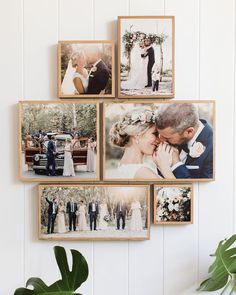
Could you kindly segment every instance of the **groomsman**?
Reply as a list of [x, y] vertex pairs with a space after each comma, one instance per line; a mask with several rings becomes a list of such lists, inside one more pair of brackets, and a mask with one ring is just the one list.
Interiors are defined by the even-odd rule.
[[48, 210], [48, 219], [47, 234], [54, 233], [54, 225], [55, 221], [58, 211], [57, 199], [55, 197], [51, 202], [46, 196], [46, 200], [49, 205]]
[[72, 226], [73, 224], [73, 229], [75, 232], [76, 230], [76, 213], [78, 209], [77, 207], [77, 203], [74, 202], [74, 198], [72, 197], [71, 197], [69, 202], [67, 202], [66, 211], [69, 217], [69, 231], [71, 231], [72, 230]]
[[98, 203], [95, 201], [95, 197], [94, 199], [93, 197], [92, 202], [89, 203], [88, 213], [90, 218], [90, 229], [91, 231], [94, 224], [94, 230], [98, 230], [96, 228], [97, 216], [99, 213]]
[[119, 201], [116, 207], [115, 214], [116, 212], [117, 226], [117, 230], [120, 230], [120, 220], [122, 220], [122, 228], [124, 231], [125, 227], [125, 222], [127, 211], [127, 207], [125, 203], [124, 204], [124, 200]]

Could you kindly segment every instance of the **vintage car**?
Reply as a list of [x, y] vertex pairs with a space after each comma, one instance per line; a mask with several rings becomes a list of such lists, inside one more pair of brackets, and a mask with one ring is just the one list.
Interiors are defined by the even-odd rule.
[[[48, 140], [45, 140], [43, 144], [42, 148], [29, 148], [25, 149], [25, 157], [26, 165], [30, 163], [32, 167], [36, 174], [46, 174], [47, 158], [46, 154], [47, 148]], [[70, 134], [60, 134], [55, 136], [55, 144], [57, 153], [55, 157], [56, 165], [56, 175], [62, 175], [63, 171], [64, 163], [64, 151], [66, 139], [68, 138], [72, 139]], [[87, 159], [87, 149], [86, 144], [83, 143], [87, 141], [87, 138], [82, 138], [78, 140], [83, 144], [79, 145], [84, 147], [77, 148], [73, 149], [72, 155], [74, 166], [82, 165], [86, 165]]]

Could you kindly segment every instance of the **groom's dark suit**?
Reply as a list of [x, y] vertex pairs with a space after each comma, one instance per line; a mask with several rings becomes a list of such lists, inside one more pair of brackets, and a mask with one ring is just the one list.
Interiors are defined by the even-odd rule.
[[120, 219], [122, 219], [122, 229], [125, 229], [125, 220], [127, 212], [127, 205], [123, 202], [124, 203], [120, 202], [117, 205], [115, 210], [117, 222], [117, 228], [119, 231], [120, 227]]
[[92, 230], [92, 226], [94, 223], [94, 230], [98, 230], [96, 229], [97, 215], [99, 214], [99, 210], [98, 203], [96, 202], [90, 202], [89, 205], [88, 209], [88, 213], [90, 218], [90, 230]]
[[76, 228], [76, 213], [78, 209], [77, 207], [77, 203], [69, 201], [68, 203], [67, 201], [67, 205], [66, 210], [68, 214], [69, 218], [69, 229], [71, 232], [72, 228], [72, 223], [73, 225], [73, 229], [75, 232]]
[[[196, 142], [200, 142], [205, 148], [204, 152], [198, 157], [197, 158], [193, 158], [188, 154], [187, 153], [187, 158], [185, 164], [180, 166], [176, 168], [173, 172], [176, 178], [209, 178], [213, 178], [213, 131], [211, 126], [204, 120], [199, 120], [203, 123], [204, 127], [200, 134], [198, 136], [196, 140]], [[182, 150], [181, 145], [179, 151], [181, 151]]]
[[148, 56], [148, 60], [147, 73], [148, 82], [147, 86], [151, 87], [152, 85], [152, 79], [151, 74], [152, 68], [155, 62], [155, 54], [154, 49], [151, 45], [147, 50], [147, 52], [146, 53], [141, 55], [141, 57], [146, 58], [144, 57]]
[[109, 70], [106, 64], [101, 60], [96, 64], [96, 71], [91, 71], [90, 75], [89, 76], [89, 81], [88, 88], [86, 93], [89, 94], [98, 94], [103, 90], [104, 90], [108, 82], [109, 78]]

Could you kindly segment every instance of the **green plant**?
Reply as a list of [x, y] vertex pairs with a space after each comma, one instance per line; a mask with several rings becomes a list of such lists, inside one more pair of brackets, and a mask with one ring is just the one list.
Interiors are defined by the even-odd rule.
[[82, 295], [74, 292], [79, 288], [83, 282], [85, 282], [88, 276], [88, 265], [85, 259], [81, 253], [77, 251], [72, 249], [71, 252], [73, 260], [72, 265], [72, 270], [70, 271], [65, 250], [64, 248], [59, 246], [54, 246], [54, 252], [57, 263], [60, 270], [61, 275], [62, 279], [57, 281], [48, 287], [40, 278], [31, 278], [26, 282], [26, 287], [31, 286], [35, 289], [31, 290], [26, 288], [17, 288], [14, 295], [59, 295]]
[[210, 266], [208, 271], [211, 276], [206, 280], [201, 283], [197, 291], [215, 291], [224, 288], [220, 294], [227, 294], [225, 293], [232, 294], [236, 291], [236, 247], [233, 247], [233, 245], [236, 240], [236, 235], [232, 235], [229, 239], [226, 239], [220, 242], [217, 248], [215, 253], [211, 256], [215, 257], [215, 260], [211, 266]]

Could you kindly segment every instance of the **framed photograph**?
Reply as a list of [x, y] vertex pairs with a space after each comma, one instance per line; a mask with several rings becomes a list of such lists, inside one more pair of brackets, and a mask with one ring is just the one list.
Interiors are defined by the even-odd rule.
[[182, 185], [159, 185], [161, 186], [155, 185], [154, 188], [154, 224], [186, 224], [193, 223], [193, 185], [184, 184]]
[[85, 185], [76, 184], [60, 185], [53, 184], [51, 185], [39, 185], [39, 239], [62, 240], [142, 240], [149, 239], [150, 223], [150, 189], [148, 185], [97, 185], [93, 184]]
[[93, 97], [107, 98], [115, 96], [115, 81], [114, 50], [114, 41], [99, 41], [59, 41], [58, 48], [58, 96], [61, 98], [70, 98]]
[[120, 103], [104, 103], [103, 146], [103, 179], [109, 181], [145, 181], [160, 182], [167, 181], [171, 182], [182, 181], [207, 181], [214, 180], [214, 136], [215, 114], [215, 106], [214, 101], [159, 101], [133, 102], [132, 101]]
[[148, 98], [151, 96], [155, 98], [170, 98], [174, 97], [174, 39], [175, 37], [174, 16], [119, 16], [118, 21], [118, 98], [128, 98], [132, 97], [141, 98]]
[[55, 181], [91, 181], [100, 179], [100, 169], [99, 165], [100, 151], [100, 139], [98, 126], [99, 124], [99, 104], [91, 101], [81, 102], [68, 101], [64, 102], [58, 101], [21, 101], [19, 104], [19, 171], [21, 180], [26, 181], [40, 181], [44, 182]]

